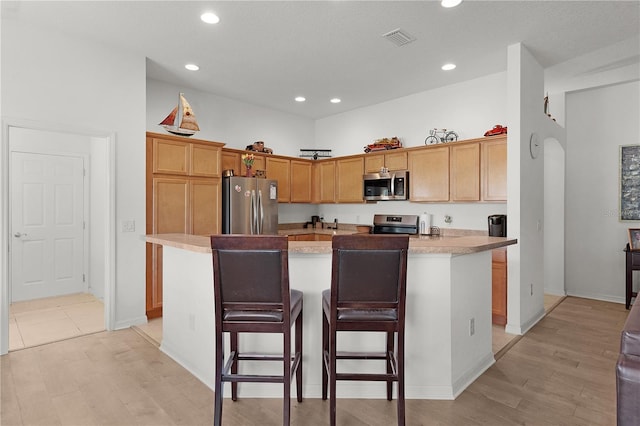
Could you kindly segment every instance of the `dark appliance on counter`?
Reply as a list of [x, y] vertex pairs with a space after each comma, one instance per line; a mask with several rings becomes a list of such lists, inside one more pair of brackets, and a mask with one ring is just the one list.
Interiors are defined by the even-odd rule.
[[409, 171], [391, 171], [383, 173], [371, 173], [363, 175], [363, 184], [364, 192], [363, 197], [365, 201], [398, 200], [408, 200], [409, 196]]
[[374, 219], [373, 234], [418, 234], [419, 226], [419, 215], [385, 215], [375, 214]]
[[277, 181], [250, 177], [224, 176], [222, 180], [222, 234], [267, 234], [278, 235], [278, 188]]
[[502, 237], [507, 237], [507, 215], [497, 214], [499, 215], [492, 215], [488, 216], [488, 230], [489, 236]]

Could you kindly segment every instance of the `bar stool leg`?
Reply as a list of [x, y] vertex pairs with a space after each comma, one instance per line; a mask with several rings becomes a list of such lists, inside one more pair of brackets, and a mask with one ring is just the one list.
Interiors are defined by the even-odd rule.
[[[239, 350], [238, 333], [232, 332], [230, 334], [230, 338], [231, 354], [233, 354], [235, 358], [231, 366], [231, 374], [238, 374], [238, 369], [239, 359], [238, 361]], [[231, 382], [232, 400], [237, 402], [237, 393], [238, 383], [234, 381], [235, 382]]]
[[302, 369], [303, 349], [303, 321], [302, 323], [303, 314], [302, 309], [296, 321], [295, 326], [295, 350], [296, 354], [299, 354], [299, 362], [297, 366], [296, 375], [296, 381], [297, 401], [301, 403], [303, 399], [302, 394], [303, 373]]
[[322, 369], [322, 400], [327, 400], [328, 382], [328, 374], [325, 354], [328, 354], [328, 343], [329, 325], [326, 317], [323, 311], [322, 316], [322, 355], [321, 359]]
[[335, 330], [331, 330], [329, 340], [329, 377], [330, 383], [329, 388], [330, 410], [330, 426], [336, 426], [336, 369], [337, 368], [336, 353], [337, 352], [336, 347], [337, 338]]
[[[386, 368], [387, 374], [393, 374], [393, 365], [392, 367], [393, 359], [391, 354], [394, 350], [394, 333], [388, 331], [386, 338]], [[392, 397], [393, 381], [388, 379], [387, 384], [387, 400], [391, 401]]]
[[214, 389], [214, 396], [215, 400], [214, 405], [214, 426], [221, 426], [222, 422], [222, 411], [223, 393], [222, 372], [224, 359], [223, 361], [224, 351], [223, 337], [221, 334], [216, 336], [216, 344], [215, 367], [216, 371]]
[[283, 387], [284, 385], [283, 394], [283, 426], [290, 426], [291, 387], [291, 343], [290, 332], [288, 333], [284, 333], [283, 344], [284, 342], [283, 355], [284, 378]]
[[397, 404], [398, 426], [405, 426], [405, 367], [404, 363], [405, 353], [405, 338], [403, 330], [398, 331], [397, 367], [398, 379], [398, 397]]

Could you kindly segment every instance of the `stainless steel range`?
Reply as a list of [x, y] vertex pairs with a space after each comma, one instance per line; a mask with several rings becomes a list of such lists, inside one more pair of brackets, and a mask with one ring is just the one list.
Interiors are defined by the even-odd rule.
[[374, 214], [373, 231], [374, 234], [418, 234], [419, 226], [418, 224], [419, 220], [419, 215], [384, 215]]

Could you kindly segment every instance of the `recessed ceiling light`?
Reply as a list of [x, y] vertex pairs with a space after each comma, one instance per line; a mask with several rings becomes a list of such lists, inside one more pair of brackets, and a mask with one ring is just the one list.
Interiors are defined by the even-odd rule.
[[341, 99], [339, 98], [333, 98], [329, 101], [332, 103], [336, 104], [341, 102]]
[[441, 2], [441, 6], [447, 8], [451, 8], [459, 5], [462, 1], [463, 0], [442, 0]]
[[201, 15], [201, 20], [206, 23], [211, 24], [215, 24], [219, 23], [220, 19], [217, 15], [211, 12], [207, 12]]
[[452, 63], [449, 63], [444, 65], [440, 68], [443, 70], [448, 71], [452, 70], [456, 68], [456, 65]]
[[186, 64], [185, 67], [186, 69], [191, 71], [195, 71], [199, 70], [199, 66], [198, 66], [194, 64]]
[[302, 96], [297, 96], [295, 99], [296, 102], [302, 102], [306, 101], [306, 98]]

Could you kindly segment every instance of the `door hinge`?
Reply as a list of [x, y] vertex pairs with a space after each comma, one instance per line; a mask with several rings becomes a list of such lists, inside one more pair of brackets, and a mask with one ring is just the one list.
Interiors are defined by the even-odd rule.
[[83, 221], [83, 230], [87, 229], [86, 228], [86, 223], [87, 222]]
[[85, 282], [86, 282], [86, 275], [83, 273], [82, 281]]
[[83, 168], [83, 177], [86, 177], [86, 169]]

